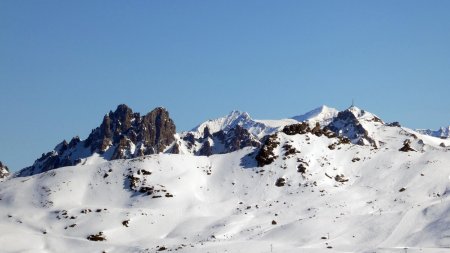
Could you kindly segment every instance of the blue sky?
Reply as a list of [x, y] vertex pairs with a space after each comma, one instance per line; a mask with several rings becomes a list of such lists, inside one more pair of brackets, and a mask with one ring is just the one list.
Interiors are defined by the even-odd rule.
[[168, 108], [179, 130], [188, 130], [204, 120], [221, 116], [234, 109], [247, 111], [255, 118], [282, 118], [297, 115], [324, 104], [341, 109], [348, 107], [354, 98], [358, 106], [378, 115], [386, 121], [398, 121], [411, 128], [437, 128], [450, 123], [450, 1], [175, 1], [38, 1], [2, 0], [0, 6], [0, 159], [14, 170], [29, 165], [44, 152], [51, 150], [58, 142], [76, 135], [84, 138], [100, 123], [103, 115], [121, 103], [126, 103], [136, 111], [146, 113], [158, 105]]

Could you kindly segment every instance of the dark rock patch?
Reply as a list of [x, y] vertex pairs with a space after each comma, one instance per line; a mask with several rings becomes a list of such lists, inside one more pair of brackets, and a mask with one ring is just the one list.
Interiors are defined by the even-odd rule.
[[273, 152], [276, 147], [280, 144], [277, 140], [277, 136], [278, 135], [275, 134], [268, 136], [264, 144], [259, 151], [255, 158], [257, 162], [259, 167], [261, 167], [265, 165], [271, 164], [277, 157]]
[[280, 187], [284, 186], [286, 184], [286, 180], [283, 178], [278, 178], [275, 183], [275, 186]]
[[342, 174], [338, 175], [337, 175], [334, 177], [335, 181], [342, 183], [349, 181], [349, 179], [348, 179]]
[[103, 232], [99, 232], [98, 234], [90, 235], [87, 237], [88, 240], [93, 241], [106, 241], [106, 237], [103, 234]]
[[415, 150], [410, 146], [411, 142], [410, 140], [405, 140], [403, 144], [403, 147], [398, 150], [404, 152], [417, 151]]

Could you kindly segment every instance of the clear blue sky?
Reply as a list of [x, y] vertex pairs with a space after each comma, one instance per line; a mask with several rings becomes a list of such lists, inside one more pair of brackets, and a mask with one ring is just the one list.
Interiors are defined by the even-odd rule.
[[101, 122], [103, 115], [121, 103], [126, 103], [136, 111], [144, 113], [159, 105], [168, 108], [179, 130], [187, 130], [207, 119], [221, 116], [234, 109], [247, 111], [255, 118], [282, 118], [297, 115], [324, 104], [341, 109], [347, 108], [353, 97], [358, 106], [378, 115], [386, 121], [398, 121], [411, 128], [436, 128], [450, 124], [450, 1], [260, 1], [42, 1], [2, 0], [0, 6], [0, 159], [14, 170], [29, 165], [44, 152], [51, 150], [58, 142], [76, 135], [84, 138]]

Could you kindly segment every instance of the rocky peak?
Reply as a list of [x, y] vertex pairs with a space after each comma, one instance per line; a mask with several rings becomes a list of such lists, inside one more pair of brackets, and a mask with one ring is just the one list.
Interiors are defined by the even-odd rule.
[[176, 133], [176, 128], [174, 123], [170, 117], [168, 112], [165, 108], [159, 107], [150, 112], [142, 118], [138, 127], [138, 141], [142, 142], [147, 148], [150, 147], [152, 151], [146, 153], [155, 153], [162, 152], [164, 148], [171, 144], [175, 140], [174, 136]]
[[376, 116], [370, 113], [360, 109], [354, 106], [353, 106], [345, 110], [338, 112], [337, 116], [334, 118], [328, 126], [329, 129], [334, 132], [339, 136], [345, 137], [351, 140], [353, 143], [363, 145], [367, 144], [371, 145], [376, 146], [375, 140], [370, 136], [368, 132], [364, 126], [364, 123], [371, 122], [376, 122], [384, 124], [383, 121]]
[[10, 173], [8, 167], [5, 165], [0, 161], [0, 179], [7, 177]]
[[112, 111], [105, 115], [100, 126], [93, 130], [86, 140], [82, 141], [78, 136], [73, 138], [69, 143], [65, 140], [56, 146], [54, 150], [43, 155], [31, 166], [21, 171], [20, 175], [28, 175], [35, 174], [65, 166], [70, 166], [79, 163], [85, 158], [89, 157], [96, 153], [107, 160], [130, 158], [162, 152], [175, 141], [176, 127], [167, 110], [161, 107], [156, 108], [144, 116], [141, 117], [139, 113], [135, 113], [127, 106], [121, 103], [114, 112]]

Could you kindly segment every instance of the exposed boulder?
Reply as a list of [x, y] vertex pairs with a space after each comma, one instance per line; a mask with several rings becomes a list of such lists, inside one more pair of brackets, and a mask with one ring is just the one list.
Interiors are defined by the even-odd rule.
[[417, 151], [410, 146], [411, 145], [411, 141], [409, 140], [405, 140], [403, 144], [403, 147], [399, 149], [399, 151], [406, 152], [413, 151]]
[[302, 174], [306, 173], [307, 169], [307, 167], [305, 163], [300, 163], [297, 168], [297, 172], [302, 173]]
[[342, 183], [349, 181], [349, 179], [348, 179], [342, 174], [338, 175], [337, 175], [334, 177], [335, 181]]
[[275, 183], [275, 186], [280, 187], [284, 186], [286, 184], [286, 180], [283, 178], [278, 178]]
[[103, 233], [104, 232], [100, 232], [97, 234], [89, 235], [87, 238], [88, 240], [93, 241], [105, 241], [106, 239], [106, 238]]

